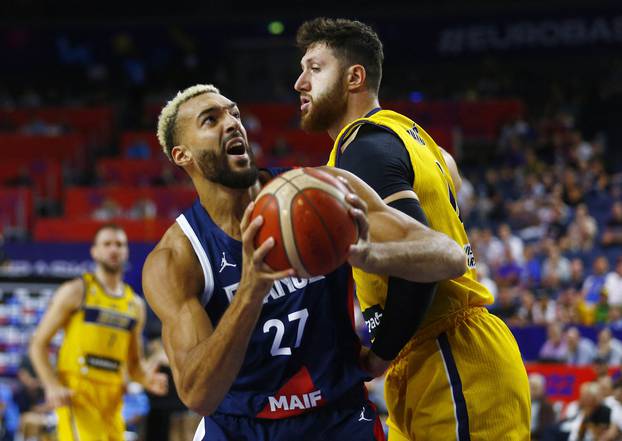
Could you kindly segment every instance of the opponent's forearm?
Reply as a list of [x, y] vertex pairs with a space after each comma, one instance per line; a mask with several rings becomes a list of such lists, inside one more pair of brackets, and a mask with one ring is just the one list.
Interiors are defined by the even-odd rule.
[[57, 376], [49, 360], [48, 351], [49, 342], [43, 342], [35, 337], [31, 342], [29, 349], [29, 355], [34, 368], [44, 388], [61, 385], [60, 381]]
[[370, 244], [370, 252], [368, 260], [369, 265], [365, 271], [397, 277], [416, 282], [434, 282], [461, 276], [466, 271], [466, 256], [461, 247], [454, 241], [444, 234], [429, 231], [425, 233], [427, 237], [421, 237], [420, 233], [418, 238], [401, 242], [376, 242]]
[[263, 300], [246, 295], [242, 292], [238, 291], [232, 302], [220, 320], [213, 333], [198, 345], [188, 354], [185, 365], [180, 367], [180, 396], [186, 405], [197, 413], [204, 415], [209, 415], [216, 409], [230, 388], [238, 374], [246, 354], [249, 341], [261, 311]]
[[128, 373], [131, 380], [135, 382], [139, 383], [144, 386], [145, 384], [147, 373], [146, 375], [147, 370], [145, 364], [142, 360], [136, 360], [128, 365]]
[[[424, 320], [428, 309], [432, 303], [436, 290], [437, 283], [421, 283], [409, 281], [395, 277], [388, 277], [388, 284], [386, 301], [379, 324], [374, 330], [371, 350], [383, 360], [393, 360], [401, 350], [415, 334]], [[363, 314], [367, 321], [366, 311], [363, 310]]]

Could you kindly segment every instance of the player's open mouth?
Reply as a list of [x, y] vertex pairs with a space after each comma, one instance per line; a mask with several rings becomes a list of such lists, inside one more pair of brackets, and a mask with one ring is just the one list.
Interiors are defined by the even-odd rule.
[[305, 96], [302, 96], [300, 97], [301, 105], [300, 109], [302, 113], [303, 112], [307, 111], [311, 103], [311, 99], [309, 97]]
[[230, 140], [226, 142], [225, 148], [227, 155], [236, 156], [242, 156], [246, 155], [246, 144], [242, 137], [237, 137]]

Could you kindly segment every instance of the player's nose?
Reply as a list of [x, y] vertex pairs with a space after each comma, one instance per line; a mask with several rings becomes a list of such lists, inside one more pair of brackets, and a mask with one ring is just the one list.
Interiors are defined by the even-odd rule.
[[307, 76], [307, 74], [303, 71], [299, 76], [296, 81], [294, 85], [294, 89], [298, 92], [308, 91], [309, 89], [309, 84]]
[[226, 133], [230, 133], [236, 131], [241, 132], [243, 128], [242, 124], [240, 119], [237, 118], [230, 114], [228, 114], [225, 121], [225, 129]]

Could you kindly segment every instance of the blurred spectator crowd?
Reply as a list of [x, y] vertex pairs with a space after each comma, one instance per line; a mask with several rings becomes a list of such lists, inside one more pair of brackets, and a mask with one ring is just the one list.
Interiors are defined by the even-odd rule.
[[575, 126], [572, 116], [561, 112], [555, 116], [534, 122], [519, 120], [506, 125], [501, 131], [497, 155], [494, 162], [481, 169], [475, 167], [465, 170], [465, 179], [459, 195], [459, 204], [477, 261], [479, 277], [496, 298], [491, 310], [512, 326], [549, 323], [622, 326], [622, 167], [607, 161], [608, 150], [602, 139], [586, 140]]

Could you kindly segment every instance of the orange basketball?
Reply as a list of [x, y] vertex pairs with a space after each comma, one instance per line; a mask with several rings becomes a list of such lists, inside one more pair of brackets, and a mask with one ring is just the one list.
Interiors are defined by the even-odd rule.
[[256, 248], [272, 235], [275, 241], [275, 246], [267, 255], [265, 261], [272, 269], [279, 270], [294, 268], [299, 276], [308, 277], [330, 273], [347, 260], [349, 246], [358, 240], [358, 227], [348, 212], [349, 205], [345, 200], [348, 190], [341, 182], [332, 176], [319, 170], [310, 168], [302, 168], [289, 171], [276, 177], [258, 194], [251, 219], [261, 214], [265, 221], [254, 239]]

